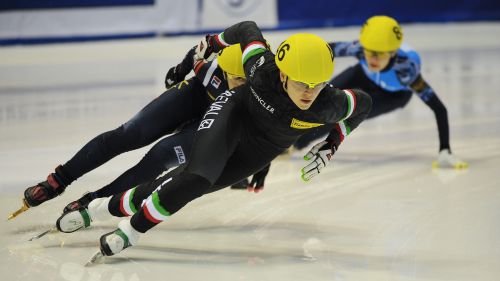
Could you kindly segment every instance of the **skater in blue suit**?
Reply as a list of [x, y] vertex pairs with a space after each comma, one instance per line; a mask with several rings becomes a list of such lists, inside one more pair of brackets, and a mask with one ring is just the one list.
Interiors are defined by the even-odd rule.
[[[449, 126], [446, 108], [434, 91], [423, 78], [421, 72], [421, 59], [417, 52], [403, 43], [403, 32], [397, 21], [387, 16], [375, 16], [368, 19], [362, 27], [359, 40], [348, 42], [339, 42], [329, 43], [336, 57], [355, 57], [360, 61], [355, 65], [348, 68], [333, 79], [330, 83], [337, 88], [360, 88], [372, 97], [373, 107], [367, 118], [371, 118], [405, 107], [414, 93], [434, 112], [436, 119], [439, 135], [439, 152], [437, 160], [433, 162], [433, 167], [451, 167], [459, 169], [467, 168], [468, 164], [452, 154], [449, 141]], [[331, 128], [323, 126], [303, 136], [295, 143], [294, 148], [301, 149], [307, 147], [313, 141], [327, 134]]]

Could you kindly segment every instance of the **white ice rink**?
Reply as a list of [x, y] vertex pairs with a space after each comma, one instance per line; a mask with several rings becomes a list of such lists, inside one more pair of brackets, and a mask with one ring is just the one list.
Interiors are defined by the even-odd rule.
[[[118, 219], [98, 224], [92, 229], [71, 234], [50, 234], [34, 242], [26, 241], [32, 236], [52, 226], [65, 205], [86, 191], [102, 187], [140, 159], [147, 148], [120, 156], [79, 179], [62, 196], [29, 211], [12, 221], [6, 221], [7, 215], [19, 207], [23, 189], [45, 179], [57, 164], [66, 162], [85, 143], [99, 133], [117, 127], [163, 91], [163, 76], [169, 68], [180, 61], [189, 47], [197, 43], [199, 36], [123, 41], [0, 48], [0, 192], [1, 196], [0, 245], [0, 280], [136, 281], [165, 280], [325, 280], [382, 281], [403, 280], [498, 281], [500, 275], [500, 23], [461, 24], [404, 26], [406, 41], [420, 52], [423, 62], [423, 75], [448, 107], [452, 152], [470, 164], [469, 170], [432, 170], [431, 163], [437, 155], [438, 145], [437, 129], [432, 111], [415, 96], [405, 109], [363, 123], [344, 143], [336, 155], [332, 166], [310, 183], [302, 183], [298, 174], [303, 163], [299, 153], [274, 161], [264, 192], [255, 195], [243, 191], [225, 190], [200, 198], [142, 237], [139, 244], [97, 266], [87, 268], [82, 266], [98, 248], [99, 236], [116, 228]], [[329, 40], [348, 40], [357, 37], [357, 28], [310, 30]], [[265, 33], [275, 48], [290, 32]], [[346, 58], [337, 58], [336, 74], [356, 61]]]

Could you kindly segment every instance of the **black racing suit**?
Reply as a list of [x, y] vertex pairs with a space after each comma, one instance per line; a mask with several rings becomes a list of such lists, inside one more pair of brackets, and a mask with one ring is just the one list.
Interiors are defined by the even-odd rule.
[[141, 183], [152, 180], [166, 170], [184, 163], [188, 157], [194, 133], [197, 127], [197, 123], [187, 124], [201, 118], [206, 109], [217, 96], [227, 90], [228, 86], [222, 71], [215, 60], [208, 63], [193, 61], [194, 49], [191, 49], [181, 63], [186, 73], [193, 68], [196, 76], [188, 80], [183, 81], [168, 89], [158, 97], [153, 100], [126, 123], [115, 129], [98, 135], [77, 152], [62, 168], [71, 179], [70, 183], [116, 156], [125, 152], [146, 146], [162, 137], [172, 133], [184, 126], [180, 132], [166, 137], [157, 142], [138, 163], [109, 184], [96, 191], [92, 197], [106, 197], [124, 191]]
[[[131, 219], [132, 226], [141, 233], [146, 231], [176, 212], [188, 203], [208, 192], [217, 190], [245, 178], [261, 169], [296, 141], [299, 136], [305, 133], [317, 124], [334, 124], [340, 121], [352, 131], [365, 119], [371, 109], [371, 98], [360, 90], [342, 91], [329, 85], [322, 90], [315, 101], [308, 110], [301, 110], [293, 102], [285, 91], [279, 77], [279, 70], [274, 61], [274, 55], [265, 48], [265, 42], [259, 29], [253, 22], [243, 22], [226, 29], [219, 37], [229, 44], [240, 43], [244, 56], [244, 67], [247, 77], [247, 84], [219, 95], [206, 112], [199, 125], [188, 162], [180, 173], [168, 174], [148, 184], [142, 185], [137, 189], [149, 189], [144, 194], [152, 193], [148, 198], [136, 198], [135, 189], [126, 194], [115, 195], [108, 208], [111, 212], [118, 215], [114, 210], [118, 209], [119, 198], [128, 198], [128, 203], [133, 204], [132, 210], [137, 210]], [[340, 131], [333, 129], [328, 138], [338, 146], [343, 138]], [[247, 58], [245, 50], [250, 44], [262, 46], [259, 50], [255, 51]], [[354, 97], [354, 104], [350, 103]]]

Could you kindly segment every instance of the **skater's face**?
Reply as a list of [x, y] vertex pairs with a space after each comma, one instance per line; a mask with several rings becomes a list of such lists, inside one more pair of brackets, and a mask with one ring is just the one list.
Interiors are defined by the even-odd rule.
[[386, 68], [389, 63], [391, 58], [395, 55], [396, 52], [380, 52], [364, 49], [364, 55], [366, 59], [368, 67], [370, 71], [377, 72], [381, 71], [385, 68]]
[[243, 77], [234, 75], [227, 73], [226, 72], [226, 77], [228, 84], [229, 89], [232, 89], [242, 85], [246, 82], [246, 77]]
[[284, 73], [280, 72], [280, 78], [283, 84], [284, 89], [288, 94], [290, 98], [299, 109], [305, 110], [309, 109], [323, 88], [325, 87], [326, 83], [321, 83], [317, 85], [313, 88], [310, 88], [307, 84], [289, 79]]

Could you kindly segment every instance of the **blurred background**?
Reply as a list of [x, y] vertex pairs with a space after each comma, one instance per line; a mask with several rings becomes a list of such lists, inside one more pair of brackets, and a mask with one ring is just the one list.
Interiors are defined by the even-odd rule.
[[434, 23], [476, 21], [491, 21], [500, 20], [500, 1], [490, 0], [468, 1], [429, 0], [413, 1], [384, 0], [376, 1], [363, 0], [359, 1], [319, 0], [302, 1], [298, 0], [187, 0], [183, 1], [169, 0], [25, 0], [2, 0], [0, 4], [0, 45], [94, 40], [149, 37], [211, 32], [220, 30], [236, 22], [250, 19], [256, 21], [260, 27], [269, 30], [275, 30], [295, 28], [312, 28], [340, 26], [359, 25], [370, 16], [377, 14], [386, 14], [392, 16], [401, 23]]

